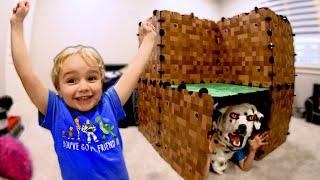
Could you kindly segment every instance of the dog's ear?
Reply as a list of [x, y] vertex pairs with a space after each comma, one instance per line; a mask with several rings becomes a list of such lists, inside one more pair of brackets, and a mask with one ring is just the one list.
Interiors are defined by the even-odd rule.
[[259, 120], [264, 117], [264, 115], [258, 111], [257, 110], [256, 116], [257, 114], [258, 120]]
[[257, 118], [254, 122], [254, 127], [257, 131], [258, 130], [261, 128], [261, 124], [260, 120], [264, 117], [264, 115], [258, 111], [256, 111]]
[[213, 109], [215, 110], [218, 109], [218, 105], [220, 104], [216, 103], [213, 105]]
[[213, 111], [212, 119], [213, 121], [217, 121], [220, 116], [222, 115], [221, 112], [215, 109]]
[[259, 130], [261, 126], [261, 125], [260, 121], [254, 121], [254, 128], [257, 130]]
[[221, 114], [224, 114], [227, 110], [229, 106], [225, 106], [227, 107], [220, 108], [219, 111]]
[[217, 122], [215, 121], [213, 121], [212, 128], [212, 130], [217, 130], [218, 129]]

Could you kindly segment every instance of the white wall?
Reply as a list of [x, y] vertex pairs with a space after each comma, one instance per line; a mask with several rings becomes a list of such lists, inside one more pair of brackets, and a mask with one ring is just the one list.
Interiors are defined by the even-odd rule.
[[4, 94], [5, 94], [6, 84], [6, 75], [5, 71], [7, 54], [8, 38], [9, 18], [10, 10], [9, 12], [10, 2], [8, 1], [0, 1], [0, 24], [0, 96]]
[[34, 66], [36, 71], [51, 89], [53, 88], [50, 78], [50, 74], [52, 66], [52, 62], [57, 53], [66, 47], [72, 45], [82, 44], [95, 47], [100, 53], [106, 64], [128, 63], [135, 54], [138, 46], [137, 35], [138, 22], [146, 19], [152, 16], [152, 12], [156, 9], [161, 10], [166, 9], [188, 14], [192, 12], [198, 17], [212, 19], [218, 16], [218, 7], [214, 1], [210, 0], [191, 0], [187, 1], [183, 0], [138, 0], [134, 1], [130, 0], [119, 0], [115, 1], [107, 0], [54, 0], [42, 0], [37, 2], [35, 13], [31, 49], [31, 56], [34, 61]]
[[296, 76], [295, 83], [295, 95], [296, 95], [294, 99], [294, 107], [298, 109], [295, 110], [304, 110], [304, 103], [308, 97], [309, 98], [313, 93], [313, 84], [320, 84], [320, 69], [318, 68], [309, 68], [303, 67], [305, 68], [296, 68], [296, 74], [299, 76]]
[[220, 17], [230, 18], [236, 15], [254, 10], [254, 7], [260, 7], [259, 5], [259, 1], [257, 0], [219, 0], [220, 5], [220, 9], [219, 13]]

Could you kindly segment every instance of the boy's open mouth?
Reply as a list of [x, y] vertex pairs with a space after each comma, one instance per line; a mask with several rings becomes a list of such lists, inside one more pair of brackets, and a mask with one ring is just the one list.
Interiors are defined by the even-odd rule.
[[94, 96], [92, 95], [88, 96], [83, 96], [75, 98], [77, 101], [85, 101], [90, 99]]

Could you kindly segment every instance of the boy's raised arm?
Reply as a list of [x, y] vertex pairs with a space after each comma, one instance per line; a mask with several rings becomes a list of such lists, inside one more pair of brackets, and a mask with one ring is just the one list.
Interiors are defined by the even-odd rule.
[[10, 20], [11, 26], [11, 47], [13, 62], [16, 70], [28, 95], [32, 101], [42, 114], [46, 114], [47, 105], [48, 97], [48, 90], [34, 73], [32, 69], [32, 64], [29, 56], [27, 50], [26, 45], [24, 40], [23, 29], [23, 22], [29, 10], [29, 2], [25, 1], [20, 1], [17, 5], [13, 10], [13, 14]]
[[138, 81], [139, 77], [143, 71], [151, 54], [155, 41], [155, 37], [156, 35], [154, 26], [150, 23], [148, 22], [144, 22], [141, 24], [142, 32], [144, 35], [144, 37], [137, 54], [134, 58], [129, 64], [128, 68], [126, 69], [124, 73], [116, 84], [115, 89], [120, 99], [122, 105], [124, 105], [130, 96]]
[[268, 142], [266, 141], [268, 137], [268, 132], [263, 132], [263, 133], [256, 135], [252, 140], [250, 139], [248, 140], [249, 146], [249, 153], [245, 159], [239, 162], [239, 165], [241, 169], [245, 171], [249, 171], [251, 169], [255, 156], [257, 149], [258, 149], [262, 146], [268, 144]]

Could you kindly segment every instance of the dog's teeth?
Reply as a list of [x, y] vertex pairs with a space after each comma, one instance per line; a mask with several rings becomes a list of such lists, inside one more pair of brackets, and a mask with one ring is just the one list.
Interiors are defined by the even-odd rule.
[[233, 141], [233, 145], [236, 146], [240, 146], [240, 142], [237, 142]]

